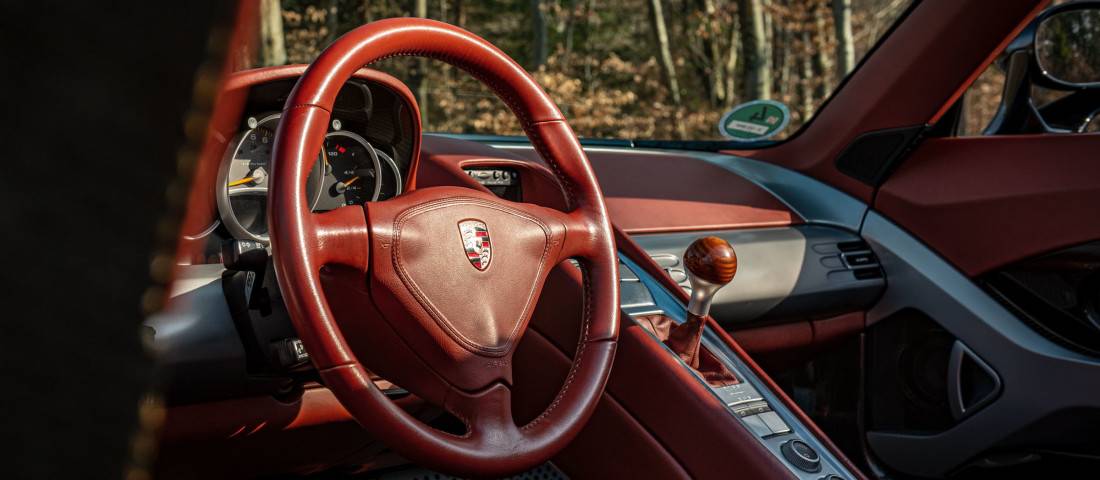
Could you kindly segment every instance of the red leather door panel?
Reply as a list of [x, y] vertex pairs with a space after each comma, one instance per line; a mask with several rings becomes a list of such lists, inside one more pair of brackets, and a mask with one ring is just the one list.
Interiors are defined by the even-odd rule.
[[1062, 247], [1100, 238], [1100, 134], [1070, 134], [1066, 135], [1033, 135], [930, 139], [922, 143], [883, 186], [876, 197], [874, 208], [919, 238], [966, 274], [973, 277], [1021, 259]]

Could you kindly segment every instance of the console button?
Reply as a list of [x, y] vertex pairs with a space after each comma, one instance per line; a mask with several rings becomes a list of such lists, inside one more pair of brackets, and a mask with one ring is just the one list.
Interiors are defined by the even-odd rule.
[[764, 401], [760, 401], [744, 404], [742, 404], [731, 407], [737, 415], [742, 417], [759, 414], [771, 411], [770, 406]]
[[761, 420], [759, 415], [749, 415], [751, 416], [742, 417], [742, 420], [747, 427], [757, 436], [763, 438], [773, 434], [770, 428]]
[[880, 278], [883, 276], [880, 268], [861, 268], [853, 271], [854, 277], [858, 280], [865, 280], [869, 279]]
[[864, 250], [869, 250], [868, 246], [865, 242], [861, 241], [852, 241], [850, 242], [842, 242], [837, 244], [837, 248], [842, 251], [846, 252]]
[[878, 263], [872, 254], [868, 252], [868, 253], [845, 254], [843, 257], [849, 266], [850, 267], [854, 268], [873, 265]]
[[763, 413], [759, 415], [765, 423], [771, 429], [772, 433], [779, 434], [789, 433], [791, 431], [788, 425], [779, 417], [777, 413], [773, 411]]
[[740, 383], [736, 384], [714, 389], [720, 398], [727, 406], [731, 406], [763, 400], [763, 398], [749, 383]]
[[780, 450], [785, 459], [797, 468], [810, 473], [815, 473], [821, 471], [820, 458], [814, 449], [803, 441], [797, 440], [791, 440], [781, 445]]

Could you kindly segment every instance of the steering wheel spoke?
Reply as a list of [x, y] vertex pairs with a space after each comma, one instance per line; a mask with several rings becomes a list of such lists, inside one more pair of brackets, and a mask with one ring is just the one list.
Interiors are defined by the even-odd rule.
[[445, 408], [465, 423], [469, 429], [466, 436], [475, 444], [490, 442], [495, 445], [519, 440], [521, 435], [519, 428], [515, 423], [512, 413], [512, 391], [507, 385], [497, 382], [488, 388], [475, 394], [452, 390], [448, 395]]
[[345, 207], [330, 211], [311, 215], [316, 252], [313, 261], [319, 265], [338, 264], [349, 266], [365, 272], [368, 268], [370, 257], [369, 229], [363, 208]]
[[564, 212], [551, 208], [529, 203], [515, 202], [508, 202], [508, 205], [544, 221], [551, 227], [555, 242], [556, 260], [552, 263], [556, 264], [571, 258], [590, 258], [592, 254], [592, 246], [598, 244], [599, 238], [599, 229], [591, 220], [590, 216], [580, 210], [575, 210], [571, 212]]
[[591, 222], [590, 218], [579, 213], [578, 211], [567, 213], [559, 213], [566, 230], [562, 246], [558, 254], [558, 262], [573, 258], [592, 258], [592, 246], [598, 244], [599, 229]]

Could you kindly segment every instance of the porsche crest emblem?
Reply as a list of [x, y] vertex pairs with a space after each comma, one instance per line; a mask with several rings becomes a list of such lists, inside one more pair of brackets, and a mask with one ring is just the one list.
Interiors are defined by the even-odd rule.
[[485, 223], [478, 220], [469, 219], [461, 221], [458, 225], [461, 238], [467, 258], [473, 266], [479, 270], [483, 271], [487, 269], [490, 263], [492, 255], [491, 250], [491, 240]]

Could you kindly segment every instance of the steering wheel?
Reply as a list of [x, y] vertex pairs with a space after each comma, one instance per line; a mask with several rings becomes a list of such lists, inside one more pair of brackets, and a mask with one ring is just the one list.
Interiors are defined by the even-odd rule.
[[[437, 470], [473, 476], [497, 476], [523, 471], [548, 460], [573, 439], [591, 415], [607, 381], [616, 347], [619, 324], [617, 261], [613, 236], [600, 188], [576, 136], [553, 101], [515, 61], [483, 39], [451, 25], [423, 19], [389, 19], [362, 26], [338, 39], [303, 73], [287, 101], [276, 135], [270, 189], [269, 226], [276, 273], [290, 316], [325, 385], [366, 430], [409, 459]], [[564, 189], [568, 211], [503, 200], [484, 192], [457, 187], [415, 189], [394, 199], [320, 213], [310, 212], [304, 182], [321, 148], [337, 92], [356, 70], [376, 60], [395, 56], [420, 56], [443, 61], [467, 71], [492, 89], [512, 110], [540, 155], [549, 163]], [[512, 355], [525, 330], [550, 269], [569, 259], [576, 259], [583, 273], [584, 310], [574, 361], [557, 396], [541, 414], [521, 427], [512, 419]], [[388, 400], [371, 380], [364, 363], [375, 373], [447, 411], [466, 424], [466, 434], [456, 435], [428, 426]], [[351, 309], [359, 315], [336, 322], [329, 302], [355, 302], [352, 298], [322, 291], [323, 278], [328, 290], [334, 281], [364, 294]], [[324, 276], [334, 264], [352, 268], [354, 275]]]

